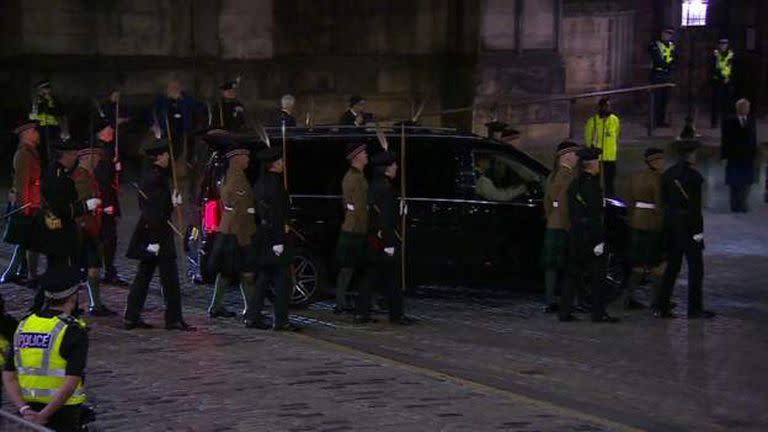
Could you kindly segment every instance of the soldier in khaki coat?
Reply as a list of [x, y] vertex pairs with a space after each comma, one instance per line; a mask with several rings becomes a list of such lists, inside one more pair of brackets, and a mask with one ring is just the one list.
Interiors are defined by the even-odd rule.
[[554, 168], [546, 180], [544, 203], [546, 226], [542, 255], [542, 263], [545, 273], [545, 300], [544, 313], [551, 313], [555, 312], [559, 309], [555, 299], [556, 288], [564, 281], [564, 274], [567, 258], [568, 233], [570, 225], [566, 193], [571, 183], [576, 176], [576, 166], [579, 160], [576, 151], [580, 148], [575, 142], [565, 141], [558, 145]]
[[368, 156], [364, 142], [347, 145], [346, 152], [346, 158], [350, 166], [342, 181], [342, 187], [344, 211], [344, 219], [338, 241], [336, 254], [337, 262], [340, 268], [337, 283], [335, 312], [340, 313], [353, 310], [348, 299], [348, 291], [354, 277], [358, 284], [358, 301], [356, 302], [355, 321], [360, 324], [370, 322], [370, 297], [368, 285], [365, 281], [365, 270], [367, 258], [367, 247], [366, 240], [368, 228], [368, 183], [364, 174], [365, 167], [368, 163]]
[[[222, 304], [224, 290], [239, 276], [241, 290], [245, 304], [244, 316], [249, 316], [249, 300], [255, 297], [255, 272], [258, 267], [259, 251], [260, 244], [257, 233], [255, 202], [251, 186], [244, 172], [249, 166], [250, 152], [246, 144], [232, 142], [228, 147], [226, 155], [229, 164], [224, 183], [221, 190], [221, 198], [223, 214], [209, 262], [211, 274], [217, 274], [212, 300], [207, 313], [211, 318], [222, 317], [228, 318], [235, 317], [236, 313], [226, 309]], [[249, 327], [267, 329], [270, 325], [260, 320], [253, 320]]]
[[633, 298], [634, 291], [641, 282], [644, 276], [650, 273], [656, 278], [653, 288], [654, 296], [658, 291], [665, 268], [663, 260], [663, 215], [661, 191], [661, 177], [664, 165], [664, 151], [657, 148], [648, 148], [645, 152], [644, 158], [647, 168], [631, 177], [629, 194], [626, 201], [629, 207], [629, 238], [627, 255], [632, 268], [627, 285], [622, 297], [622, 304], [625, 309], [641, 309], [646, 307]]

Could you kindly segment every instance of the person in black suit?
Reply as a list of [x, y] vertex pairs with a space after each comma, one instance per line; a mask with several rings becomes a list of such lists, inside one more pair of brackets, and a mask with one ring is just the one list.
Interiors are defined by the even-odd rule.
[[757, 153], [757, 141], [756, 122], [750, 112], [750, 101], [741, 98], [736, 104], [736, 115], [729, 117], [726, 122], [722, 139], [721, 158], [727, 161], [725, 176], [726, 183], [730, 188], [730, 204], [732, 212], [748, 212], [747, 201], [750, 188], [756, 179], [756, 172], [755, 161]]
[[367, 103], [366, 99], [360, 96], [351, 96], [348, 109], [341, 115], [339, 122], [340, 125], [353, 126], [362, 126], [373, 117], [364, 111]]

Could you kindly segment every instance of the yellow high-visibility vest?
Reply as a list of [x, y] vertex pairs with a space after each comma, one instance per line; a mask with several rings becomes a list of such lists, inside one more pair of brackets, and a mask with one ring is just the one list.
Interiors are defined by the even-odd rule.
[[656, 43], [660, 53], [663, 61], [665, 64], [663, 68], [656, 67], [657, 70], [662, 70], [670, 67], [674, 59], [675, 46], [673, 42], [669, 42], [668, 45], [661, 41], [657, 41]]
[[599, 160], [606, 161], [617, 161], [618, 143], [621, 128], [619, 117], [613, 113], [603, 118], [598, 114], [594, 114], [587, 122], [585, 126], [585, 146], [599, 148], [603, 151]]
[[54, 108], [54, 103], [53, 98], [47, 97], [38, 97], [35, 103], [33, 110], [29, 115], [29, 120], [37, 120], [40, 127], [51, 126], [59, 126], [59, 119], [54, 115], [50, 113]]
[[5, 356], [8, 351], [10, 348], [10, 344], [9, 342], [4, 336], [0, 335], [0, 368], [2, 368], [5, 364]]
[[733, 59], [734, 55], [732, 50], [729, 49], [725, 54], [721, 53], [719, 49], [714, 51], [715, 60], [715, 64], [716, 68], [726, 83], [729, 82], [732, 74]]
[[[34, 314], [26, 318], [20, 323], [14, 336], [14, 359], [20, 388], [25, 402], [50, 403], [58, 390], [65, 383], [67, 361], [60, 354], [60, 350], [63, 339], [69, 325], [78, 325], [77, 323], [69, 324], [59, 317], [44, 318]], [[86, 399], [82, 379], [74, 392], [64, 405], [75, 405], [84, 403]]]

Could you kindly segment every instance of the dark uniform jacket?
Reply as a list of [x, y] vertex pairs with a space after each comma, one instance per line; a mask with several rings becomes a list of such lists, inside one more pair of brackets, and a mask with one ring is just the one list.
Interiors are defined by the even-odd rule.
[[245, 118], [245, 107], [238, 99], [228, 99], [222, 98], [219, 103], [212, 105], [210, 114], [211, 118], [210, 126], [233, 132], [241, 131], [246, 129]]
[[113, 206], [115, 210], [114, 217], [118, 217], [121, 215], [120, 210], [120, 206], [118, 198], [119, 188], [116, 166], [114, 160], [114, 143], [109, 143], [101, 142], [104, 146], [104, 154], [99, 163], [93, 171], [98, 183], [102, 201], [102, 208]]
[[390, 179], [382, 175], [376, 175], [373, 179], [368, 192], [368, 199], [370, 210], [370, 231], [380, 242], [381, 249], [392, 247], [396, 247], [398, 243], [395, 231], [397, 226], [397, 221], [399, 209], [397, 203], [397, 196]]
[[341, 229], [344, 232], [360, 234], [366, 234], [368, 229], [368, 210], [367, 206], [368, 202], [368, 183], [362, 171], [351, 166], [342, 180], [342, 190], [345, 214], [343, 223]]
[[602, 192], [600, 185], [600, 177], [583, 172], [571, 183], [568, 192], [568, 199], [571, 227], [569, 239], [570, 260], [583, 262], [594, 256], [594, 247], [605, 241], [605, 237], [603, 217], [604, 212]]
[[339, 120], [339, 124], [342, 125], [355, 126], [357, 117], [350, 109], [347, 109], [341, 116]]
[[630, 183], [629, 194], [627, 198], [627, 203], [629, 207], [629, 226], [634, 229], [658, 232], [662, 230], [663, 216], [663, 205], [661, 197], [661, 172], [648, 168], [630, 177]]
[[147, 245], [156, 243], [161, 246], [157, 257], [165, 259], [175, 259], [176, 255], [175, 249], [174, 236], [172, 229], [168, 224], [173, 212], [168, 176], [169, 170], [153, 164], [144, 171], [141, 178], [138, 199], [141, 212], [139, 219], [130, 241], [126, 256], [132, 259], [150, 259], [156, 256], [146, 251]]
[[703, 218], [701, 206], [702, 186], [705, 178], [686, 161], [681, 161], [667, 170], [662, 176], [662, 198], [664, 209], [664, 224], [665, 236], [670, 248], [684, 248], [691, 244], [693, 235], [703, 233]]
[[[45, 176], [42, 183], [43, 211], [39, 213], [39, 220], [36, 224], [39, 230], [38, 251], [45, 254], [60, 257], [72, 256], [78, 242], [78, 228], [75, 219], [87, 213], [87, 208], [84, 201], [79, 199], [77, 191], [69, 170], [57, 162], [54, 166], [50, 167]], [[44, 222], [46, 212], [59, 220], [62, 228], [56, 229], [49, 229]]]
[[[226, 179], [221, 190], [221, 200], [223, 208], [222, 217], [218, 230], [221, 234], [227, 234], [236, 235], [239, 246], [247, 246], [251, 244], [252, 237], [257, 231], [257, 227], [255, 221], [255, 206], [251, 186], [242, 170], [230, 167], [226, 175]], [[253, 213], [248, 213], [248, 208], [252, 209]]]
[[546, 181], [545, 195], [544, 200], [544, 208], [546, 220], [546, 228], [551, 229], [556, 229], [568, 231], [570, 228], [569, 209], [567, 195], [568, 190], [575, 177], [575, 170], [561, 165], [557, 170], [549, 175]]
[[[652, 82], [666, 82], [670, 80], [672, 72], [677, 60], [677, 52], [674, 43], [670, 41], [665, 43], [660, 40], [656, 40], [650, 44], [649, 49], [652, 61], [652, 65], [651, 76]], [[660, 45], [663, 45], [675, 47], [672, 52], [672, 56], [671, 61], [667, 61], [662, 54], [662, 50], [660, 49]]]
[[258, 207], [258, 213], [261, 220], [261, 227], [263, 231], [263, 238], [265, 247], [265, 262], [270, 262], [266, 258], [274, 256], [272, 246], [283, 244], [287, 249], [286, 239], [288, 208], [288, 195], [284, 187], [282, 174], [271, 172], [265, 172], [260, 177], [254, 187], [254, 194]]
[[752, 115], [747, 116], [745, 123], [742, 125], [737, 115], [731, 115], [726, 121], [722, 138], [721, 157], [727, 160], [726, 173], [726, 184], [736, 186], [744, 186], [754, 183], [756, 179], [757, 137], [756, 123]]
[[286, 111], [281, 109], [277, 114], [273, 126], [281, 127], [284, 121], [286, 127], [295, 127], [297, 124], [295, 117]]

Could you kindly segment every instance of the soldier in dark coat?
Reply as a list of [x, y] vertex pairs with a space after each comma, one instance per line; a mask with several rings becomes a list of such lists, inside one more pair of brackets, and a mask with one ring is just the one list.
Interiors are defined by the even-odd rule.
[[256, 157], [261, 161], [263, 170], [254, 187], [254, 194], [261, 223], [262, 242], [259, 279], [257, 285], [254, 316], [248, 317], [248, 321], [260, 321], [260, 312], [263, 308], [267, 290], [271, 287], [274, 291], [273, 314], [273, 329], [280, 331], [293, 331], [299, 329], [289, 322], [288, 308], [293, 287], [289, 272], [292, 256], [287, 236], [288, 195], [283, 182], [284, 163], [282, 147], [273, 147], [259, 152]]
[[392, 182], [397, 174], [398, 166], [395, 156], [387, 151], [382, 151], [371, 157], [371, 164], [373, 169], [372, 180], [368, 194], [368, 200], [370, 212], [368, 255], [371, 262], [368, 274], [369, 278], [368, 285], [373, 289], [377, 285], [381, 288], [380, 292], [386, 295], [388, 300], [389, 322], [394, 324], [409, 325], [414, 321], [404, 314], [403, 299], [403, 293], [400, 283], [400, 244], [397, 232], [397, 221], [399, 213], [398, 201]]
[[14, 213], [9, 218], [7, 229], [4, 235], [4, 241], [16, 245], [14, 252], [8, 267], [2, 276], [0, 283], [22, 283], [25, 278], [32, 287], [36, 284], [38, 253], [34, 251], [35, 239], [34, 219], [41, 206], [41, 162], [38, 150], [40, 142], [40, 135], [37, 129], [37, 121], [24, 120], [14, 131], [20, 141], [13, 158], [13, 185], [9, 194], [9, 202]]
[[209, 126], [215, 128], [233, 132], [246, 130], [245, 107], [237, 98], [237, 94], [238, 80], [227, 80], [219, 85], [221, 96], [220, 100], [210, 108], [209, 117]]
[[725, 176], [726, 183], [730, 188], [730, 201], [731, 211], [746, 213], [748, 209], [748, 196], [752, 184], [756, 182], [757, 132], [755, 119], [750, 113], [750, 103], [745, 99], [740, 99], [736, 104], [736, 115], [729, 117], [726, 121], [722, 138], [722, 159], [727, 161]]
[[696, 152], [700, 145], [697, 141], [681, 141], [679, 145], [681, 156], [679, 162], [665, 171], [662, 177], [662, 198], [664, 209], [664, 232], [666, 241], [667, 265], [659, 295], [654, 299], [653, 312], [654, 316], [662, 318], [673, 318], [670, 301], [675, 283], [680, 270], [683, 256], [685, 256], [688, 266], [688, 318], [712, 318], [715, 314], [704, 309], [702, 288], [703, 278], [703, 260], [704, 238], [703, 234], [702, 195], [703, 176], [694, 168], [697, 159]]
[[372, 114], [364, 112], [367, 103], [366, 99], [360, 96], [351, 96], [348, 109], [341, 115], [339, 122], [340, 125], [351, 126], [362, 126], [372, 119]]
[[168, 179], [170, 159], [168, 142], [164, 140], [156, 140], [145, 146], [143, 150], [151, 162], [143, 172], [139, 186], [138, 197], [141, 213], [130, 241], [126, 256], [139, 261], [138, 270], [129, 292], [124, 319], [125, 329], [146, 328], [152, 327], [141, 319], [141, 313], [155, 269], [159, 268], [160, 277], [165, 303], [165, 329], [188, 331], [195, 330], [182, 319], [180, 284], [178, 274], [173, 230], [169, 223], [175, 207], [182, 204], [181, 196], [178, 191], [171, 192]]
[[591, 295], [591, 317], [593, 322], [615, 322], [619, 320], [608, 315], [605, 308], [605, 300], [606, 247], [605, 240], [603, 194], [600, 185], [600, 169], [599, 158], [601, 151], [595, 148], [583, 148], [577, 153], [581, 161], [581, 170], [578, 176], [570, 185], [567, 193], [571, 228], [569, 235], [569, 254], [568, 261], [569, 285], [560, 302], [560, 321], [571, 321], [575, 319], [571, 313], [573, 293], [583, 291], [579, 288], [584, 282], [586, 272]]

